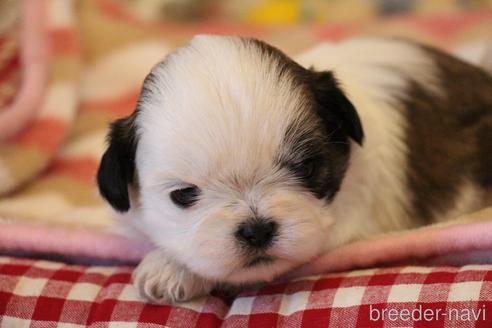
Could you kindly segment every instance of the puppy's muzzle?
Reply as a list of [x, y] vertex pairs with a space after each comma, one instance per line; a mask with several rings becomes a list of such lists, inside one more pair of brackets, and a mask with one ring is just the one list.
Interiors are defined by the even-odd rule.
[[238, 229], [235, 234], [236, 237], [239, 241], [244, 243], [253, 248], [259, 249], [263, 249], [269, 247], [273, 242], [274, 237], [277, 233], [278, 228], [278, 224], [274, 221], [269, 219], [255, 219], [244, 222], [239, 225]]

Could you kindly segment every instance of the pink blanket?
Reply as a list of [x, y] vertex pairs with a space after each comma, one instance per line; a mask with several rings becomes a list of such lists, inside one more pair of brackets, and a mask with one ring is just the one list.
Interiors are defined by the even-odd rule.
[[416, 263], [423, 265], [445, 264], [450, 265], [479, 264], [492, 263], [492, 208], [488, 212], [489, 220], [474, 222], [466, 221], [466, 222], [440, 226], [431, 226], [407, 231], [391, 233], [374, 237], [370, 239], [356, 242], [329, 252], [296, 270], [290, 276], [299, 276], [317, 274], [334, 271], [343, 271], [351, 269], [393, 264], [409, 264]]
[[35, 113], [39, 108], [40, 100], [44, 92], [48, 71], [47, 65], [49, 56], [47, 44], [45, 15], [40, 14], [45, 10], [40, 1], [33, 0], [23, 1], [24, 14], [22, 17], [23, 21], [21, 35], [21, 42], [24, 46], [21, 53], [23, 83], [14, 102], [11, 105], [0, 112], [0, 141], [13, 136], [29, 122], [33, 118]]
[[[377, 266], [395, 264], [444, 264], [453, 265], [476, 264], [492, 264], [492, 207], [450, 224], [430, 226], [408, 231], [395, 232], [377, 236], [350, 244], [327, 253], [301, 267], [288, 276], [291, 277]], [[35, 230], [27, 226], [12, 225], [3, 227], [0, 231], [0, 250], [32, 250], [44, 254], [63, 254], [73, 257], [74, 261], [78, 257], [117, 260], [125, 262], [136, 263], [152, 249], [151, 245], [135, 240], [111, 234], [92, 233], [62, 229], [44, 228], [39, 228]]]

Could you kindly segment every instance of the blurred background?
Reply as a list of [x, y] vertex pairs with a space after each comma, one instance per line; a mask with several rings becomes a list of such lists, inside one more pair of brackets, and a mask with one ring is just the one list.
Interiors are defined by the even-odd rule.
[[136, 14], [146, 19], [159, 20], [189, 21], [202, 19], [209, 20], [231, 21], [258, 24], [326, 23], [331, 22], [342, 22], [395, 15], [410, 14], [425, 15], [465, 10], [485, 8], [492, 5], [492, 1], [488, 0], [327, 0], [323, 1], [317, 0], [231, 0], [227, 1], [213, 0], [120, 0], [123, 5], [135, 10]]
[[[479, 64], [483, 62], [485, 51], [492, 39], [492, 0], [226, 0], [0, 0], [0, 235], [8, 224], [32, 228], [32, 233], [39, 233], [41, 226], [47, 229], [65, 229], [89, 232], [115, 232], [111, 211], [98, 195], [95, 183], [95, 176], [103, 150], [109, 122], [133, 112], [138, 98], [142, 81], [151, 68], [168, 53], [183, 45], [194, 35], [200, 33], [235, 34], [260, 38], [278, 47], [292, 56], [322, 41], [335, 42], [351, 36], [402, 36], [439, 47]], [[44, 237], [36, 240], [50, 242], [51, 247], [61, 247], [52, 252], [65, 253], [61, 241]], [[34, 252], [42, 250], [40, 242], [25, 247]], [[23, 242], [14, 238], [17, 245]]]

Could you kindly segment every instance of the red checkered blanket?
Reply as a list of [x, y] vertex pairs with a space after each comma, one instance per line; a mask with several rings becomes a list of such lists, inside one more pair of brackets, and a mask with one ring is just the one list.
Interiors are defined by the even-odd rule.
[[211, 296], [175, 306], [159, 306], [146, 304], [140, 301], [130, 283], [132, 267], [105, 267], [68, 265], [60, 263], [0, 257], [0, 327], [170, 327], [271, 327], [275, 326], [306, 327], [492, 327], [492, 265], [478, 265], [458, 267], [397, 267], [356, 271], [307, 277], [286, 283], [279, 283], [258, 289], [246, 291], [231, 299]]

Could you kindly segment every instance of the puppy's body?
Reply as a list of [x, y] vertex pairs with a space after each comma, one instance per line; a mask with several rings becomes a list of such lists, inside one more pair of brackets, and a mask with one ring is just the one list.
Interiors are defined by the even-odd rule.
[[381, 232], [407, 228], [455, 217], [489, 203], [492, 183], [492, 79], [480, 70], [434, 50], [404, 41], [387, 39], [353, 40], [336, 45], [323, 44], [299, 56], [300, 66], [276, 49], [255, 40], [232, 37], [199, 36], [156, 66], [146, 79], [136, 113], [113, 124], [108, 151], [104, 155], [98, 177], [101, 193], [118, 210], [127, 212], [133, 225], [159, 247], [140, 264], [134, 276], [143, 296], [157, 302], [183, 300], [207, 292], [217, 283], [246, 283], [269, 280], [334, 247]]
[[307, 51], [297, 59], [307, 67], [312, 66], [317, 69], [334, 71], [347, 95], [357, 109], [364, 128], [366, 139], [363, 147], [353, 147], [351, 161], [341, 189], [333, 205], [336, 217], [346, 218], [336, 221], [330, 246], [337, 245], [378, 232], [413, 227], [454, 218], [491, 203], [492, 155], [492, 84], [490, 76], [481, 70], [435, 50], [416, 44], [395, 39], [358, 39], [339, 44], [323, 44]]

